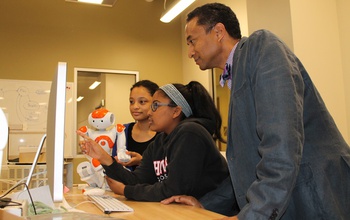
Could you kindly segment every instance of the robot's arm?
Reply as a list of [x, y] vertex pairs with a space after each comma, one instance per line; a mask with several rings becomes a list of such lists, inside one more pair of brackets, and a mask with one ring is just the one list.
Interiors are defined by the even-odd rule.
[[124, 130], [125, 128], [126, 127], [121, 124], [117, 124], [116, 126], [117, 132], [117, 142], [116, 144], [117, 148], [117, 152], [118, 160], [122, 161], [123, 162], [127, 162], [131, 159], [130, 155], [126, 154], [126, 136]]
[[125, 127], [125, 126], [121, 124], [117, 124], [116, 126], [117, 134], [117, 144], [116, 142], [117, 149], [119, 149], [125, 147], [126, 150], [126, 136], [124, 131]]

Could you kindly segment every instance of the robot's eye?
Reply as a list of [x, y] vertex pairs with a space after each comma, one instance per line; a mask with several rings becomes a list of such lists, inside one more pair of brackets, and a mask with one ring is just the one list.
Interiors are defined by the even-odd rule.
[[95, 122], [95, 120], [92, 120], [92, 122]]
[[101, 123], [103, 123], [103, 120], [101, 120]]

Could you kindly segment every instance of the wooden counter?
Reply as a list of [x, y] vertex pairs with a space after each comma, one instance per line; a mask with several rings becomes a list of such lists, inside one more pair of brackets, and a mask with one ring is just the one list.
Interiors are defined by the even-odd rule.
[[[224, 217], [223, 215], [219, 214], [206, 210], [186, 205], [176, 204], [164, 205], [158, 202], [144, 202], [128, 200], [123, 196], [119, 196], [111, 192], [107, 192], [105, 193], [115, 197], [134, 209], [134, 212], [115, 212], [110, 214], [110, 216], [122, 219], [133, 220], [173, 220], [198, 219], [202, 220], [211, 219], [220, 219]], [[74, 187], [70, 192], [65, 194], [65, 198], [69, 205], [74, 208], [90, 213], [94, 214], [105, 215], [95, 204], [91, 203], [87, 196], [84, 196], [81, 191]]]

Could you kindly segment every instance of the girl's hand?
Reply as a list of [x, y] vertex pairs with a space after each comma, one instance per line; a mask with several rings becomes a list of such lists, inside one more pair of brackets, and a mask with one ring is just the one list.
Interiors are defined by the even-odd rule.
[[109, 186], [111, 190], [115, 193], [120, 195], [124, 195], [124, 190], [125, 186], [124, 184], [120, 182], [110, 178], [107, 176], [106, 175], [106, 179]]
[[127, 154], [131, 156], [131, 159], [127, 162], [123, 162], [119, 160], [118, 161], [118, 156], [115, 156], [115, 160], [119, 163], [124, 166], [129, 166], [140, 165], [142, 158], [142, 157], [139, 153], [131, 151], [126, 151], [126, 155]]

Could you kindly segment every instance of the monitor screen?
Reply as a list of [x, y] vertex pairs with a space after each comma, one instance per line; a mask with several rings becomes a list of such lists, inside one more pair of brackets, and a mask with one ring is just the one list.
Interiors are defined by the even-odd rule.
[[1, 107], [0, 110], [0, 145], [0, 177], [1, 175], [2, 162], [3, 156], [3, 151], [7, 144], [8, 136], [8, 126], [7, 119]]
[[55, 203], [61, 203], [63, 199], [63, 195], [64, 155], [65, 120], [66, 92], [66, 76], [67, 64], [63, 62], [58, 62], [58, 70], [54, 77], [52, 81], [50, 92], [48, 107], [46, 141], [46, 153], [47, 173], [48, 183], [53, 201]]

